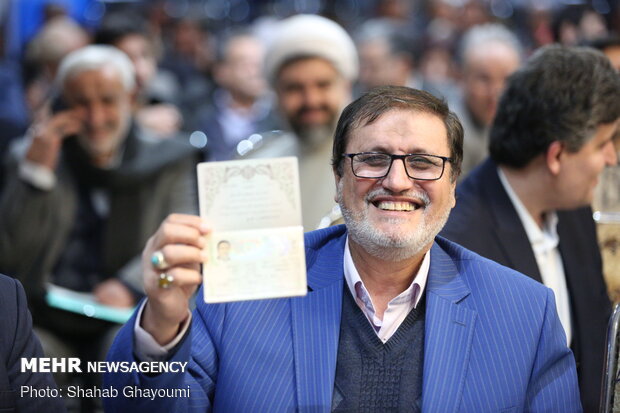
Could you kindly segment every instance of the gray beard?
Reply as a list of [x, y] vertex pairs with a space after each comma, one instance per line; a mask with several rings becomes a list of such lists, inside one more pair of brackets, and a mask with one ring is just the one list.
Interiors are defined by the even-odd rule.
[[320, 144], [326, 140], [332, 138], [334, 132], [334, 128], [330, 125], [323, 125], [319, 126], [307, 127], [294, 128], [295, 133], [304, 147], [312, 147]]
[[[345, 207], [342, 196], [342, 180], [340, 180], [337, 190], [337, 201], [340, 207], [349, 235], [353, 241], [361, 246], [367, 253], [376, 258], [392, 262], [399, 262], [413, 257], [422, 253], [433, 241], [447, 221], [450, 211], [448, 207], [436, 220], [431, 220], [427, 215], [420, 225], [414, 232], [407, 234], [386, 234], [374, 228], [368, 220], [365, 212], [353, 212]], [[416, 195], [425, 201], [425, 208], [422, 214], [426, 214], [427, 208], [431, 205], [426, 192], [421, 192]], [[401, 219], [393, 219], [387, 222], [396, 226], [401, 223]]]

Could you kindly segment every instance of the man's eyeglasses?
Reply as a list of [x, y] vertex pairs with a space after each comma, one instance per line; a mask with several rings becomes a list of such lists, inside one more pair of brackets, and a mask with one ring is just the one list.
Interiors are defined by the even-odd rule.
[[359, 178], [374, 179], [379, 179], [383, 178], [389, 174], [393, 161], [396, 159], [402, 160], [407, 174], [411, 179], [432, 181], [440, 179], [444, 171], [446, 161], [452, 162], [452, 159], [447, 157], [427, 154], [411, 154], [397, 155], [378, 152], [364, 152], [358, 153], [343, 154], [342, 157], [347, 157], [351, 159], [351, 165], [353, 174]]

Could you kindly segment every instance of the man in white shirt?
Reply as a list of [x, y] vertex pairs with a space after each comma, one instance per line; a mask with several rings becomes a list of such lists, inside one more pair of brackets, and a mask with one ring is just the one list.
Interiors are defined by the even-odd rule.
[[620, 112], [620, 79], [604, 55], [591, 49], [579, 48], [548, 47], [540, 50], [519, 70], [511, 77], [500, 103], [491, 132], [490, 152], [491, 157], [465, 179], [457, 191], [457, 204], [442, 235], [486, 257], [517, 270], [545, 284], [555, 292], [557, 309], [569, 343], [575, 353], [584, 411], [598, 411], [606, 329], [610, 308], [602, 275], [601, 259], [590, 205], [598, 178], [605, 167], [618, 163], [613, 141], [617, 135]]
[[201, 282], [200, 269], [209, 228], [198, 216], [171, 215], [149, 241], [143, 255], [144, 284], [148, 298], [117, 337], [107, 359], [131, 362], [163, 360], [189, 363], [186, 372], [153, 375], [111, 372], [104, 377], [105, 387], [123, 388], [190, 390], [190, 394], [156, 399], [118, 396], [104, 400], [109, 411], [324, 412], [515, 411], [580, 411], [574, 361], [557, 315], [551, 289], [436, 236], [455, 203], [454, 192], [462, 158], [462, 126], [442, 101], [427, 93], [404, 87], [382, 87], [367, 93], [343, 110], [335, 135], [332, 159], [337, 199], [347, 224], [307, 233], [305, 239], [308, 288], [307, 296], [209, 305], [199, 297], [196, 310], [190, 314], [187, 302]]

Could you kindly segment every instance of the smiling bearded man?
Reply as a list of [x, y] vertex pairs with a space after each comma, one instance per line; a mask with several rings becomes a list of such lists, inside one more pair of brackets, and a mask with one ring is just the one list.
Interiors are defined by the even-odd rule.
[[[391, 261], [402, 261], [420, 253], [422, 249], [430, 244], [443, 227], [449, 216], [450, 209], [445, 209], [440, 217], [434, 221], [430, 221], [425, 215], [417, 230], [404, 234], [384, 233], [374, 228], [368, 219], [368, 213], [366, 209], [356, 213], [347, 208], [343, 200], [343, 184], [341, 180], [337, 186], [337, 201], [340, 207], [349, 232], [350, 237], [372, 255]], [[428, 196], [424, 191], [402, 194], [405, 196], [419, 201], [414, 207], [409, 203], [387, 205], [385, 201], [378, 207], [385, 209], [412, 211], [420, 208], [424, 209], [423, 215], [431, 202]], [[375, 198], [384, 195], [391, 195], [387, 192], [379, 189], [368, 194], [365, 200], [370, 205]], [[391, 225], [399, 225], [403, 219], [394, 218], [384, 218], [385, 222]]]
[[[409, 102], [410, 108], [405, 102], [391, 106], [376, 98], [373, 104], [349, 120], [351, 128], [346, 139], [341, 127], [337, 130], [333, 161], [336, 166], [337, 194], [336, 199], [341, 209], [352, 242], [359, 245], [368, 253], [377, 258], [395, 262], [419, 256], [429, 250], [434, 238], [443, 227], [454, 204], [455, 180], [459, 170], [454, 168], [460, 161], [458, 151], [453, 150], [462, 129], [456, 118], [445, 113], [445, 122], [434, 113], [417, 102]], [[415, 156], [398, 155], [398, 159], [391, 158], [382, 152], [391, 148], [404, 154], [415, 153]], [[449, 179], [442, 179], [447, 163], [452, 165]], [[344, 158], [350, 158], [351, 168], [343, 168], [341, 163]]]
[[[163, 374], [156, 376], [108, 374], [106, 384], [119, 388], [132, 384], [151, 388], [192, 388], [191, 398], [160, 399], [154, 404], [142, 399], [105, 398], [108, 411], [129, 411], [290, 412], [381, 412], [580, 411], [574, 359], [566, 343], [549, 288], [477, 255], [436, 235], [455, 203], [455, 185], [461, 165], [463, 132], [460, 122], [444, 103], [428, 93], [404, 87], [382, 87], [369, 92], [343, 110], [334, 139], [332, 163], [340, 204], [346, 212], [346, 224], [307, 233], [304, 241], [308, 289], [307, 296], [254, 301], [212, 304], [197, 299], [195, 312], [189, 314], [189, 301], [201, 281], [199, 269], [208, 228], [198, 216], [174, 215], [167, 218], [145, 247], [143, 264], [144, 284], [148, 299], [120, 333], [107, 359], [112, 360], [164, 360], [190, 362], [185, 374]], [[154, 268], [149, 259], [165, 255], [166, 268]], [[158, 281], [163, 272], [174, 279], [162, 289]]]

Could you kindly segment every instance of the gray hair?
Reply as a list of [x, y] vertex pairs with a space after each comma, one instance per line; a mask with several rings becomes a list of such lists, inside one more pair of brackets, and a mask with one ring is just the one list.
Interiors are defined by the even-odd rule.
[[102, 45], [89, 45], [70, 53], [61, 61], [55, 81], [56, 85], [59, 89], [63, 88], [68, 78], [85, 71], [101, 69], [107, 67], [113, 67], [118, 73], [124, 87], [128, 91], [133, 91], [136, 85], [135, 74], [135, 70], [133, 64], [127, 55], [118, 49], [112, 46]]
[[459, 51], [459, 56], [462, 66], [466, 63], [467, 56], [470, 51], [483, 48], [490, 43], [499, 43], [503, 44], [517, 53], [519, 60], [523, 60], [524, 53], [522, 45], [516, 35], [503, 25], [495, 23], [488, 23], [486, 24], [478, 25], [471, 28], [466, 32], [462, 40]]
[[418, 51], [416, 41], [405, 33], [403, 33], [402, 27], [387, 19], [374, 19], [366, 22], [362, 25], [356, 34], [354, 39], [359, 46], [370, 43], [381, 42], [386, 45], [391, 56], [404, 55], [410, 58], [416, 57], [414, 52]]

